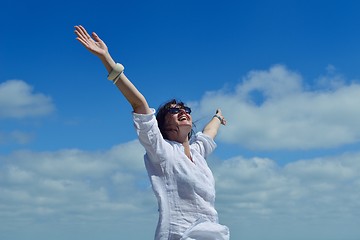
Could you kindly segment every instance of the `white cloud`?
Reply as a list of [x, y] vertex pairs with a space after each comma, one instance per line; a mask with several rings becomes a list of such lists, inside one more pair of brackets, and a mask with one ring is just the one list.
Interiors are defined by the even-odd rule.
[[[83, 231], [80, 236], [94, 235], [94, 229], [106, 229], [113, 234], [116, 228], [119, 234], [136, 229], [131, 234], [136, 239], [153, 237], [157, 219], [157, 206], [148, 180], [143, 162], [143, 150], [137, 140], [119, 145], [105, 151], [62, 150], [54, 152], [34, 152], [26, 151], [16, 152], [6, 156], [0, 156], [1, 165], [0, 170], [0, 232], [14, 234], [16, 229], [23, 229], [34, 234], [33, 229], [47, 228], [52, 232], [60, 228], [66, 232], [77, 231], [74, 227], [81, 224]], [[351, 229], [344, 235], [359, 234], [357, 227], [352, 226], [353, 222], [358, 222], [360, 205], [358, 201], [360, 197], [360, 153], [355, 152], [336, 156], [296, 161], [281, 167], [271, 159], [254, 157], [249, 159], [239, 156], [223, 161], [210, 160], [216, 180], [217, 194], [216, 206], [220, 214], [221, 223], [231, 226], [233, 239], [238, 239], [242, 236], [246, 239], [277, 239], [284, 236], [291, 236], [291, 231], [298, 231], [304, 239], [317, 236], [322, 232], [326, 231], [333, 236], [339, 236], [345, 225]], [[263, 231], [259, 230], [259, 226], [263, 226]]]
[[[18, 151], [6, 156], [0, 156], [0, 238], [18, 234], [10, 229], [20, 229], [34, 233], [33, 229], [27, 229], [27, 226], [49, 228], [56, 231], [57, 227], [69, 229], [81, 223], [86, 224], [86, 229], [91, 225], [104, 228], [115, 223], [119, 227], [125, 221], [132, 222], [136, 220], [146, 222], [153, 218], [154, 223], [156, 219], [156, 204], [150, 186], [143, 162], [143, 150], [137, 140], [116, 146], [106, 151], [89, 152], [75, 149], [68, 149], [51, 152]], [[148, 234], [153, 234], [153, 227], [149, 224]], [[128, 223], [121, 226], [128, 226]], [[8, 231], [9, 235], [4, 234]]]
[[324, 75], [319, 76], [316, 80], [315, 83], [318, 88], [324, 89], [335, 90], [345, 85], [344, 76], [341, 76], [343, 75], [337, 73], [335, 66], [329, 64], [326, 69], [326, 74]]
[[237, 86], [236, 89], [237, 94], [245, 100], [250, 100], [249, 98], [252, 91], [259, 91], [263, 93], [266, 98], [279, 98], [299, 92], [302, 88], [301, 83], [302, 80], [300, 75], [294, 72], [289, 71], [281, 65], [275, 65], [267, 71], [250, 71], [244, 79], [242, 84]]
[[51, 98], [41, 93], [33, 93], [33, 87], [29, 85], [25, 82], [20, 80], [9, 80], [0, 84], [0, 118], [14, 118], [18, 119], [26, 117], [34, 117], [47, 115], [53, 111], [54, 111], [54, 107]]
[[[233, 143], [253, 149], [311, 149], [335, 147], [360, 141], [360, 109], [357, 105], [360, 100], [360, 84], [354, 82], [350, 84], [344, 84], [345, 80], [338, 75], [327, 75], [321, 79], [322, 89], [310, 90], [303, 86], [301, 75], [289, 70], [281, 65], [276, 65], [265, 71], [251, 71], [236, 87], [234, 91], [227, 91], [223, 90], [207, 93], [197, 105], [201, 116], [213, 111], [214, 106], [221, 108], [228, 121], [228, 126], [222, 128], [219, 137], [222, 141]], [[323, 87], [326, 82], [328, 87]]]
[[[242, 228], [241, 236], [248, 236], [244, 239], [286, 239], [318, 239], [323, 235], [337, 239], [341, 239], [345, 236], [358, 236], [359, 232], [358, 228], [354, 226], [354, 222], [359, 222], [360, 210], [360, 204], [358, 200], [360, 196], [360, 153], [350, 153], [331, 157], [297, 161], [287, 164], [283, 168], [270, 159], [257, 158], [245, 159], [241, 157], [236, 157], [220, 163], [214, 168], [217, 184], [217, 205], [223, 218], [233, 227]], [[271, 231], [259, 230], [262, 223]], [[350, 231], [343, 236], [345, 229]], [[298, 234], [302, 237], [289, 237]], [[284, 227], [278, 232], [274, 229]], [[235, 231], [236, 235], [240, 237], [240, 233]], [[258, 227], [253, 226], [255, 223]]]
[[[349, 208], [346, 214], [351, 214], [352, 208], [360, 203], [356, 200], [360, 195], [359, 187], [360, 175], [360, 153], [352, 153], [333, 157], [304, 160], [299, 160], [281, 167], [272, 160], [260, 158], [245, 159], [241, 157], [237, 157], [223, 162], [222, 164], [218, 165], [215, 171], [217, 178], [218, 195], [221, 201], [222, 207], [227, 209], [230, 212], [236, 210], [249, 213], [253, 211], [258, 214], [266, 216], [281, 213], [285, 207], [287, 211], [296, 212], [297, 216], [301, 216], [305, 217], [308, 213], [318, 213], [320, 218], [321, 213], [319, 206], [321, 206], [325, 209], [332, 209], [331, 215], [337, 213], [339, 218], [343, 213], [344, 208]], [[326, 200], [328, 205], [321, 205]], [[343, 200], [348, 199], [345, 206]], [[296, 206], [292, 210], [291, 205]]]
[[[48, 230], [53, 233], [62, 228], [61, 237], [74, 231], [82, 231], [75, 227], [83, 224], [84, 235], [94, 235], [94, 230], [90, 230], [92, 225], [96, 229], [105, 229], [111, 225], [110, 232], [118, 231], [126, 232], [133, 228], [134, 220], [146, 225], [142, 226], [143, 232], [139, 233], [148, 236], [153, 234], [156, 217], [156, 203], [149, 184], [142, 159], [144, 152], [138, 141], [134, 141], [116, 146], [106, 151], [89, 152], [74, 149], [51, 152], [39, 152], [25, 151], [15, 152], [6, 156], [0, 156], [0, 239], [14, 239], [19, 234], [27, 233], [35, 239], [38, 235], [34, 229], [41, 229], [40, 233], [49, 234]], [[68, 235], [67, 239], [71, 239], [72, 235]], [[88, 236], [90, 240], [94, 236]], [[26, 236], [17, 237], [21, 239]], [[20, 233], [16, 229], [21, 229]]]

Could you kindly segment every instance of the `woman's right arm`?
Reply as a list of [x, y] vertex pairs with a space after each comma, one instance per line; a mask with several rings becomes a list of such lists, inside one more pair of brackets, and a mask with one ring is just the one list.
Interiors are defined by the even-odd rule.
[[[112, 58], [105, 43], [101, 40], [95, 32], [92, 33], [92, 37], [88, 34], [85, 28], [81, 26], [75, 26], [75, 34], [77, 35], [77, 39], [83, 46], [100, 59], [108, 72], [109, 73], [113, 70], [116, 65], [115, 61]], [[132, 83], [125, 75], [123, 71], [121, 73], [116, 81], [116, 85], [121, 92], [127, 100], [131, 105], [135, 113], [144, 114], [148, 114], [152, 113], [145, 98]]]

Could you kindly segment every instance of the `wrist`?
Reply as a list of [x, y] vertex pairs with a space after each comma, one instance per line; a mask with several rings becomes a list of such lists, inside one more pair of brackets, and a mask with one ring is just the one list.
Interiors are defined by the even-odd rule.
[[223, 118], [220, 116], [216, 114], [212, 117], [215, 118], [217, 118], [220, 122], [221, 124], [223, 122]]
[[116, 64], [116, 63], [111, 56], [109, 52], [105, 52], [105, 53], [98, 56], [101, 61], [107, 70], [109, 74], [110, 73], [112, 69], [113, 69]]
[[112, 58], [109, 52], [105, 51], [107, 52], [102, 53], [98, 55], [97, 55], [100, 60], [105, 63], [106, 62], [110, 63], [109, 64], [114, 61], [112, 59]]
[[114, 84], [115, 84], [117, 80], [124, 70], [124, 66], [122, 64], [118, 63], [114, 64], [111, 68], [111, 71], [109, 73], [107, 77], [107, 79], [114, 82]]

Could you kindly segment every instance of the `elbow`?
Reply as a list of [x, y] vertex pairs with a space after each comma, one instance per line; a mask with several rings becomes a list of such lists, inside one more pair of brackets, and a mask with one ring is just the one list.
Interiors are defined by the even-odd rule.
[[152, 113], [152, 112], [149, 107], [146, 101], [145, 102], [141, 101], [139, 102], [133, 103], [131, 104], [134, 112], [140, 114], [148, 114]]
[[204, 134], [212, 138], [212, 139], [216, 139], [215, 138], [217, 134], [217, 131], [213, 129], [204, 129], [203, 132]]

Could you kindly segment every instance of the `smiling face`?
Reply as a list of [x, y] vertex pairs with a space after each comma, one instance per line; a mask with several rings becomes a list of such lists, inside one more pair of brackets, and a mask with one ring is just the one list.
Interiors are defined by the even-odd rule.
[[158, 123], [159, 128], [164, 138], [172, 141], [183, 142], [185, 138], [187, 141], [190, 137], [192, 132], [192, 118], [190, 114], [191, 113], [191, 109], [185, 106], [185, 104], [177, 100], [173, 99], [159, 108], [156, 116]]
[[179, 142], [183, 141], [184, 138], [187, 138], [192, 128], [192, 118], [190, 114], [191, 110], [187, 107], [174, 104], [173, 103], [168, 110], [168, 112], [165, 116], [165, 124], [164, 129], [169, 140], [177, 141]]

